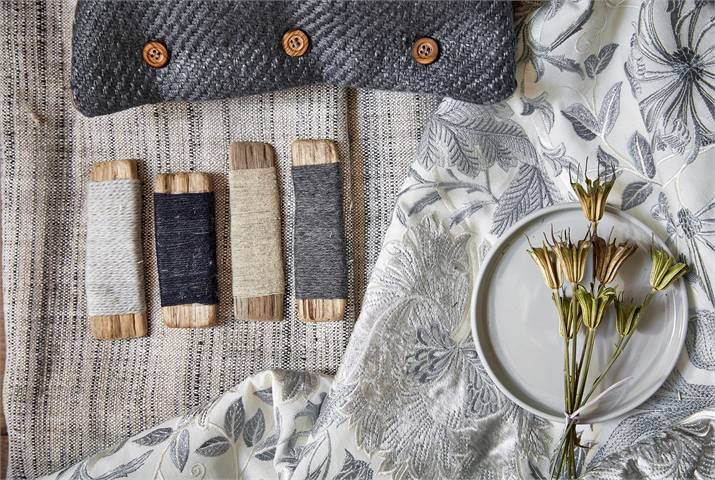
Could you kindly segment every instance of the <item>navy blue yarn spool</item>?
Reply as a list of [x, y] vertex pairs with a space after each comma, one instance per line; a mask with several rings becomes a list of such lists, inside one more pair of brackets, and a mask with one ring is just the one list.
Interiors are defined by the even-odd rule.
[[216, 263], [216, 245], [214, 199], [214, 192], [184, 194], [154, 193], [155, 223], [155, 238], [160, 291], [161, 307], [177, 305], [196, 304], [212, 305], [218, 303], [218, 293]]

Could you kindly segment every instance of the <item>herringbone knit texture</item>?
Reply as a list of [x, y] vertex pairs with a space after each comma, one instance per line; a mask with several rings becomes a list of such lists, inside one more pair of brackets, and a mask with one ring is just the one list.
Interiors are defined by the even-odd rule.
[[[394, 198], [414, 157], [422, 128], [437, 104], [433, 97], [372, 91], [347, 91], [333, 87], [310, 87], [228, 101], [149, 106], [90, 120], [75, 111], [69, 86], [73, 4], [72, 0], [0, 1], [0, 155], [2, 162], [2, 204], [3, 287], [8, 355], [3, 394], [10, 438], [10, 479], [32, 478], [70, 464], [129, 435], [202, 404], [252, 374], [270, 367], [332, 372], [337, 368], [352, 328], [354, 315], [394, 207]], [[94, 341], [87, 325], [84, 270], [86, 223], [86, 185], [90, 165], [98, 160], [138, 158], [143, 186], [143, 252], [153, 252], [152, 180], [157, 173], [188, 170], [214, 172], [216, 181], [216, 223], [220, 302], [219, 325], [208, 330], [168, 330], [161, 324], [155, 256], [146, 254], [144, 267], [150, 336], [126, 341]], [[292, 295], [292, 189], [290, 185], [290, 144], [297, 138], [326, 138], [338, 141], [343, 169], [346, 239], [349, 254], [350, 310], [345, 321], [311, 326], [296, 319]], [[284, 261], [286, 268], [286, 319], [281, 322], [240, 322], [232, 319], [227, 160], [228, 145], [233, 140], [269, 142], [275, 146], [282, 202]]]
[[[439, 94], [476, 103], [492, 103], [505, 98], [514, 91], [514, 35], [512, 25], [511, 2], [498, 0], [423, 1], [307, 0], [283, 1], [126, 0], [120, 1], [80, 0], [75, 18], [72, 84], [78, 109], [90, 116], [105, 114], [144, 104], [168, 100], [202, 100], [234, 97], [317, 83]], [[281, 45], [282, 34], [293, 28], [301, 28], [310, 37], [310, 49], [304, 57], [294, 58], [284, 54]], [[172, 57], [165, 68], [153, 69], [144, 63], [142, 51], [145, 42], [156, 39], [164, 41]], [[436, 39], [440, 47], [439, 59], [431, 65], [420, 65], [411, 57], [411, 49], [417, 39], [426, 36]]]

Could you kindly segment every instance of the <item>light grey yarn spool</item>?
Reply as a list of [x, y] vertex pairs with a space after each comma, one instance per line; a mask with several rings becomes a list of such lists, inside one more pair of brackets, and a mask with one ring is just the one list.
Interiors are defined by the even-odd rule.
[[88, 183], [88, 216], [86, 249], [86, 285], [87, 309], [89, 316], [114, 315], [142, 312], [146, 310], [144, 288], [141, 234], [141, 185], [139, 180], [115, 180]]

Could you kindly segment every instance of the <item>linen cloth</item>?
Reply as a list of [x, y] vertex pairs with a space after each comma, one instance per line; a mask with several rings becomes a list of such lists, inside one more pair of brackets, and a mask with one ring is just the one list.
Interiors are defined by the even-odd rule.
[[686, 280], [691, 307], [687, 341], [676, 367], [657, 394], [621, 419], [584, 428], [584, 439], [598, 442], [580, 460], [586, 478], [713, 478], [715, 474], [715, 308], [710, 279], [715, 272], [713, 158], [715, 49], [715, 5], [704, 2], [582, 2], [545, 4], [533, 12], [520, 10], [517, 18], [520, 40], [519, 90], [510, 100], [495, 106], [480, 106], [444, 99], [426, 128], [416, 160], [399, 195], [393, 220], [371, 279], [346, 355], [334, 380], [307, 373], [275, 371], [255, 376], [202, 410], [137, 435], [115, 449], [85, 460], [54, 478], [113, 473], [131, 478], [232, 477], [239, 471], [242, 478], [349, 479], [396, 478], [545, 478], [554, 441], [561, 429], [518, 408], [496, 389], [481, 365], [469, 332], [467, 305], [473, 275], [493, 241], [518, 219], [540, 208], [571, 199], [567, 169], [585, 165], [586, 156], [614, 167], [619, 178], [610, 200], [656, 229], [693, 268]]
[[[276, 368], [335, 373], [345, 349], [370, 271], [389, 220], [394, 199], [416, 150], [415, 142], [437, 101], [427, 96], [369, 91], [351, 91], [331, 86], [306, 87], [235, 100], [148, 106], [97, 119], [84, 118], [73, 106], [70, 85], [71, 36], [75, 2], [54, 0], [34, 2], [14, 0], [0, 3], [1, 118], [3, 279], [8, 354], [3, 396], [9, 436], [9, 478], [34, 478], [72, 463], [131, 434], [199, 406], [256, 372]], [[138, 158], [143, 186], [143, 240], [150, 336], [129, 341], [96, 341], [89, 332], [84, 289], [84, 262], [86, 227], [86, 185], [90, 166], [100, 160]], [[293, 299], [291, 246], [293, 210], [290, 181], [290, 143], [297, 138], [325, 138], [337, 141], [343, 170], [349, 291], [348, 312], [344, 321], [317, 325], [307, 325], [296, 318]], [[157, 173], [186, 170], [211, 172], [216, 188], [219, 289], [219, 326], [202, 330], [169, 330], [161, 324], [153, 240], [152, 181]], [[230, 141], [263, 141], [273, 144], [277, 152], [282, 201], [284, 259], [287, 283], [285, 311], [288, 317], [281, 322], [242, 322], [232, 319], [228, 192], [228, 148]]]

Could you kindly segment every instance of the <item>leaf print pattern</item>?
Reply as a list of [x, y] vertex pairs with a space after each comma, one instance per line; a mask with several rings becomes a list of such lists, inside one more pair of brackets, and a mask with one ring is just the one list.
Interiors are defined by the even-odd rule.
[[526, 116], [533, 114], [535, 111], [540, 113], [542, 119], [547, 132], [550, 132], [554, 123], [554, 110], [552, 106], [547, 100], [548, 94], [544, 92], [537, 97], [532, 99], [525, 96], [521, 97], [523, 108], [521, 115]]
[[345, 459], [342, 467], [339, 473], [334, 478], [334, 480], [372, 480], [373, 476], [373, 472], [368, 463], [364, 461], [356, 460], [350, 452], [346, 448], [345, 453]]
[[236, 441], [240, 438], [244, 425], [245, 415], [245, 411], [242, 399], [239, 398], [233, 402], [227, 410], [225, 415], [224, 426], [225, 429], [233, 440]]
[[422, 139], [418, 153], [418, 161], [424, 168], [428, 169], [434, 166], [453, 167], [460, 173], [473, 177], [497, 164], [506, 172], [521, 162], [535, 164], [536, 152], [522, 127], [509, 118], [513, 113], [510, 109], [499, 110], [492, 106], [473, 105], [446, 99], [430, 122]]
[[553, 204], [560, 199], [559, 195], [552, 181], [537, 167], [529, 165], [522, 165], [515, 178], [501, 197], [493, 219], [491, 234], [501, 235], [515, 222], [526, 215], [539, 209]]
[[[513, 408], [490, 381], [479, 360], [473, 342], [462, 326], [469, 288], [469, 263], [465, 246], [468, 236], [451, 237], [444, 228], [426, 218], [408, 229], [402, 241], [385, 247], [392, 253], [386, 263], [376, 270], [365, 297], [363, 316], [370, 321], [357, 324], [352, 343], [361, 345], [357, 351], [348, 350], [344, 365], [355, 365], [356, 369], [339, 372], [341, 388], [333, 393], [321, 411], [321, 419], [331, 419], [321, 423], [319, 432], [329, 432], [334, 425], [348, 423], [357, 434], [357, 444], [369, 454], [379, 451], [382, 455], [376, 473], [389, 471], [396, 479], [470, 477], [481, 471], [510, 472], [516, 457], [510, 455], [474, 456], [474, 443], [488, 441], [489, 435], [498, 433], [482, 423]], [[516, 423], [509, 423], [497, 429], [508, 429], [515, 435]], [[425, 438], [433, 439], [425, 449]]]
[[582, 104], [575, 104], [566, 108], [561, 111], [562, 115], [570, 121], [576, 134], [583, 139], [589, 141], [595, 139], [598, 135], [601, 129], [597, 120], [591, 112]]
[[696, 367], [711, 371], [715, 371], [715, 351], [711, 347], [715, 342], [715, 311], [709, 310], [700, 310], [691, 314], [689, 321], [686, 342], [686, 346], [690, 360]]
[[265, 432], [265, 419], [262, 410], [259, 409], [251, 419], [246, 423], [243, 435], [244, 442], [246, 446], [251, 447], [260, 441]]
[[219, 456], [227, 452], [230, 447], [230, 443], [228, 439], [222, 436], [217, 436], [209, 439], [203, 443], [202, 443], [200, 447], [196, 449], [196, 453], [203, 456], [210, 457], [214, 457]]
[[615, 43], [605, 45], [597, 54], [592, 54], [585, 60], [584, 65], [586, 73], [590, 78], [595, 78], [595, 76], [604, 71], [609, 64], [618, 45]]
[[643, 135], [636, 131], [631, 137], [628, 144], [628, 150], [633, 163], [640, 172], [651, 179], [655, 176], [656, 170], [653, 153], [649, 143]]
[[189, 450], [190, 434], [188, 430], [184, 429], [179, 432], [178, 435], [174, 436], [169, 448], [170, 452], [170, 457], [172, 462], [179, 472], [182, 472], [187, 462], [189, 455]]
[[140, 445], [145, 446], [153, 446], [165, 441], [170, 437], [173, 432], [173, 428], [158, 428], [139, 438], [134, 440], [134, 442]]
[[696, 478], [715, 478], [715, 424], [711, 419], [705, 418], [661, 432], [650, 438], [634, 445], [630, 445], [589, 470], [584, 476], [584, 480], [617, 480], [625, 478], [639, 478], [653, 480], [661, 480]]
[[621, 210], [625, 211], [636, 207], [644, 203], [653, 191], [653, 186], [649, 182], [637, 181], [629, 184], [625, 187], [622, 196]]

